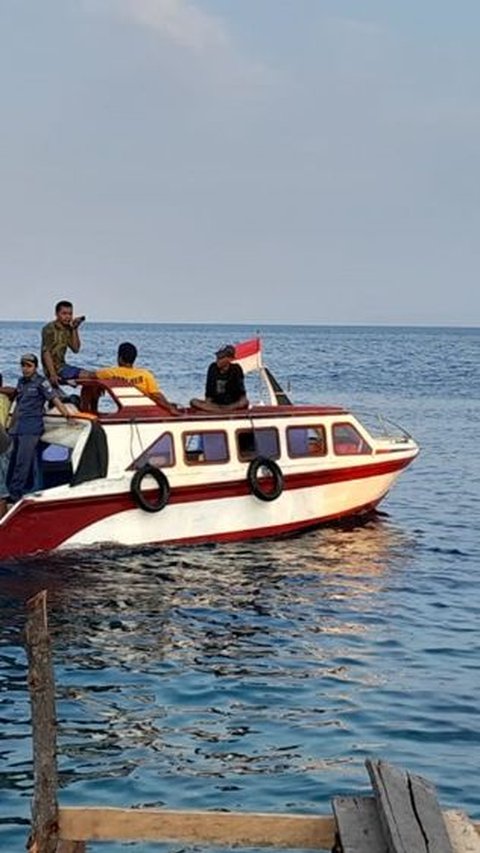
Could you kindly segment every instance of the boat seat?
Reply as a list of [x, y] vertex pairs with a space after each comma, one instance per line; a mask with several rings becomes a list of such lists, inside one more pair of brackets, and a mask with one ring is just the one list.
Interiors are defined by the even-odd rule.
[[41, 452], [41, 479], [43, 488], [51, 488], [55, 486], [62, 485], [70, 482], [72, 476], [71, 453], [71, 449], [60, 445], [52, 444], [47, 444]]

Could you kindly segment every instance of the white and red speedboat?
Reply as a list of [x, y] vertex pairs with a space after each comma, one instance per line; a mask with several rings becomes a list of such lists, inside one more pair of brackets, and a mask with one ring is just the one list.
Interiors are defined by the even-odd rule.
[[132, 547], [149, 544], [217, 542], [292, 533], [338, 519], [362, 515], [375, 508], [420, 450], [414, 440], [399, 426], [374, 432], [343, 407], [292, 405], [261, 361], [259, 341], [237, 345], [238, 360], [248, 369], [256, 367], [265, 381], [269, 402], [252, 405], [248, 410], [226, 414], [206, 414], [187, 409], [173, 415], [136, 387], [121, 380], [98, 381], [103, 391], [98, 415], [79, 413], [67, 421], [58, 414], [45, 414], [43, 465], [44, 490], [26, 495], [0, 520], [0, 560], [54, 549], [79, 548], [107, 542]]

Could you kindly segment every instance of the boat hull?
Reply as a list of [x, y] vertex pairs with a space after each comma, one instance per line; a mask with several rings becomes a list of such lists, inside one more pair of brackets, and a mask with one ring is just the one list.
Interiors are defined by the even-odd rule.
[[62, 490], [56, 495], [46, 492], [26, 498], [12, 510], [2, 524], [0, 536], [0, 558], [19, 557], [40, 551], [88, 547], [107, 542], [129, 547], [152, 545], [231, 541], [290, 534], [339, 519], [358, 516], [375, 508], [385, 496], [402, 470], [413, 460], [414, 454], [396, 458], [307, 472], [285, 472], [283, 489], [277, 500], [263, 501], [254, 496], [245, 477], [173, 487], [167, 505], [158, 512], [146, 512], [136, 506], [130, 493], [128, 479], [118, 482]]

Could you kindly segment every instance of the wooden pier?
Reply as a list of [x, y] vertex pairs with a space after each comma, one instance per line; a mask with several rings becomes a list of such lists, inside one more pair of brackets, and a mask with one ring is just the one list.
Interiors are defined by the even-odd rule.
[[57, 797], [57, 770], [55, 693], [50, 639], [48, 629], [46, 593], [41, 592], [27, 603], [26, 643], [29, 667], [29, 684], [32, 712], [34, 783], [31, 833], [27, 845], [28, 853], [86, 853], [88, 841], [138, 841], [224, 847], [271, 847], [323, 851], [334, 853], [480, 853], [480, 824], [473, 824], [463, 812], [453, 810], [441, 811], [433, 785], [429, 781], [379, 760], [367, 760], [366, 764], [372, 787], [371, 796], [334, 797], [332, 801], [332, 815], [279, 814], [81, 807], [77, 808], [59, 807]]

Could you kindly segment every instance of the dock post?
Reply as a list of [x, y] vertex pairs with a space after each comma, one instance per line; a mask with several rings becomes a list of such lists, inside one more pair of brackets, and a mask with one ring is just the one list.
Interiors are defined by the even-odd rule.
[[48, 633], [47, 611], [46, 602], [48, 593], [44, 590], [27, 601], [26, 644], [28, 663], [28, 684], [31, 704], [33, 755], [34, 787], [31, 832], [27, 845], [28, 853], [56, 853], [58, 840], [58, 813], [57, 790], [58, 780], [56, 750], [56, 726], [55, 691], [50, 640]]

